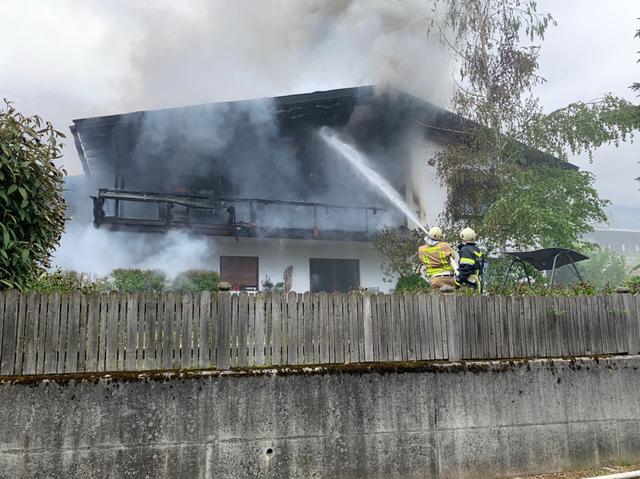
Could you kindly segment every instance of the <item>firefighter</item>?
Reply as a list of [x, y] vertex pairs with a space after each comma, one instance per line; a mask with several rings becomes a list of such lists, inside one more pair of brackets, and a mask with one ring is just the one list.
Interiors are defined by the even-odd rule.
[[450, 245], [443, 241], [443, 233], [440, 227], [434, 226], [429, 231], [425, 239], [426, 244], [420, 247], [418, 251], [419, 258], [425, 267], [426, 274], [428, 277], [433, 291], [439, 291], [444, 286], [448, 286], [452, 288], [455, 286], [454, 275], [457, 269], [457, 265], [454, 258], [454, 252]]
[[481, 281], [481, 277], [484, 261], [484, 253], [480, 250], [476, 244], [477, 235], [473, 229], [466, 227], [460, 233], [460, 239], [463, 241], [458, 245], [459, 263], [459, 271], [456, 275], [455, 282], [456, 286], [461, 287], [470, 287], [475, 289], [480, 293], [482, 288]]

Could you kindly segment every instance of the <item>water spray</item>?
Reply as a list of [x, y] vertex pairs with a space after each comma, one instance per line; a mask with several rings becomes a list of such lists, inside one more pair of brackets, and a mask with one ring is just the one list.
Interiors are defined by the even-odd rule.
[[415, 223], [425, 234], [429, 234], [427, 228], [421, 224], [419, 219], [415, 213], [411, 210], [391, 184], [378, 173], [369, 166], [366, 157], [352, 146], [340, 139], [337, 133], [328, 127], [322, 127], [319, 132], [320, 137], [345, 160], [365, 179], [382, 193], [390, 201], [393, 206]]

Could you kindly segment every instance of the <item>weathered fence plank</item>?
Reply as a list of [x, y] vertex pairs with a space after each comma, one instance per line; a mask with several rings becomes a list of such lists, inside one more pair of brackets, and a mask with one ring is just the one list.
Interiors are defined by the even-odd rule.
[[[304, 359], [304, 364], [313, 364], [313, 322], [312, 299], [312, 294], [309, 292], [305, 292], [303, 296], [303, 315]], [[334, 295], [334, 300], [339, 300], [335, 294]]]
[[282, 350], [281, 352], [282, 334], [281, 318], [282, 310], [282, 294], [278, 293], [274, 293], [271, 297], [272, 303], [271, 307], [272, 319], [272, 359], [271, 364], [276, 365], [282, 364]]
[[399, 295], [397, 299], [398, 307], [398, 320], [397, 322], [399, 335], [397, 336], [399, 340], [400, 344], [400, 355], [402, 360], [404, 361], [408, 360], [408, 321], [406, 315], [406, 308], [405, 303], [406, 295]]
[[257, 293], [255, 299], [255, 364], [259, 366], [265, 365], [265, 308], [264, 293]]
[[0, 360], [0, 375], [10, 375], [14, 374], [15, 347], [17, 328], [17, 318], [20, 296], [16, 291], [9, 291], [5, 297], [4, 319], [3, 324], [2, 344]]
[[231, 293], [218, 293], [218, 301], [219, 305], [216, 319], [218, 324], [218, 335], [216, 343], [217, 351], [217, 367], [221, 369], [228, 369], [231, 363], [230, 352], [230, 326], [232, 307], [231, 303], [232, 297]]
[[626, 317], [626, 327], [627, 349], [630, 354], [636, 354], [640, 353], [640, 310], [638, 310], [636, 304], [637, 304], [636, 299], [640, 300], [640, 296], [635, 296], [628, 294], [621, 295], [621, 296]]
[[24, 357], [25, 339], [25, 328], [27, 304], [27, 295], [22, 294], [19, 303], [16, 332], [16, 350], [15, 357], [14, 374], [22, 374]]
[[220, 294], [211, 294], [210, 319], [210, 332], [209, 337], [211, 367], [218, 367], [217, 346], [217, 341], [219, 328], [218, 313], [220, 306]]
[[[117, 351], [118, 341], [119, 315], [119, 296], [116, 292], [111, 292], [108, 297], [107, 323], [105, 349], [105, 371], [113, 371], [117, 369]], [[155, 344], [155, 338], [152, 342]]]
[[274, 293], [270, 294], [222, 293], [143, 295], [129, 294], [49, 295], [2, 292], [0, 296], [0, 371], [2, 375], [214, 367], [225, 369], [257, 365], [274, 365], [392, 361], [480, 359], [640, 353], [640, 297], [631, 295], [580, 297], [490, 297], [449, 295], [319, 294]]
[[[78, 371], [79, 332], [80, 330], [80, 314], [81, 300], [80, 293], [75, 292], [70, 295], [69, 300], [67, 327], [66, 335], [64, 339], [66, 352], [65, 358], [64, 369], [64, 373], [74, 373]], [[34, 297], [34, 301], [30, 305], [32, 312], [38, 301], [37, 295], [30, 295], [30, 298]]]
[[[199, 357], [198, 359], [200, 338], [199, 339], [200, 318], [201, 308], [200, 295], [192, 292], [192, 298], [193, 312], [191, 322], [191, 351], [189, 357], [189, 361], [186, 367], [190, 369], [197, 368], [199, 363]], [[244, 357], [246, 361], [246, 351]]]
[[329, 362], [329, 314], [327, 300], [327, 293], [320, 293], [318, 304], [320, 311], [318, 318], [320, 322], [320, 336], [318, 337], [320, 348], [320, 363], [325, 364]]
[[[144, 350], [143, 357], [143, 369], [148, 370], [155, 369], [156, 324], [158, 311], [158, 299], [156, 295], [148, 293], [144, 295], [145, 308], [143, 326], [144, 324], [143, 341], [143, 346]], [[191, 328], [189, 323], [183, 324], [183, 329], [185, 336], [191, 334]], [[183, 296], [183, 300], [191, 301], [191, 297], [188, 293]]]
[[[205, 291], [200, 294], [199, 302], [200, 306], [199, 311], [198, 353], [198, 366], [201, 368], [206, 368], [211, 366], [210, 349], [210, 338], [209, 338], [211, 318], [211, 292]], [[167, 303], [165, 301], [165, 308]], [[165, 314], [165, 321], [166, 319], [166, 312]]]
[[67, 350], [66, 347], [69, 309], [70, 294], [62, 294], [60, 298], [60, 320], [58, 330], [57, 353], [57, 359], [55, 371], [57, 373], [64, 373]]
[[597, 298], [593, 297], [585, 297], [584, 299], [583, 310], [585, 318], [586, 329], [588, 333], [588, 342], [589, 340], [591, 354], [602, 354], [601, 339], [601, 333], [599, 329], [597, 305]]
[[[127, 339], [125, 357], [125, 370], [135, 370], [138, 366], [138, 355], [140, 349], [138, 337], [138, 320], [140, 316], [139, 307], [139, 295], [134, 293], [127, 294], [126, 319], [126, 332]], [[171, 365], [166, 365], [168, 369]]]
[[406, 294], [404, 297], [405, 319], [406, 331], [407, 353], [407, 359], [410, 361], [414, 361], [418, 359], [419, 341], [416, 341], [417, 337], [416, 331], [417, 325], [416, 317], [414, 313], [413, 294]]
[[[364, 352], [364, 361], [374, 361], [373, 330], [373, 322], [371, 302], [371, 296], [365, 293], [362, 297], [363, 322], [364, 330], [363, 338]], [[414, 360], [415, 358], [415, 351], [414, 353]]]
[[336, 336], [335, 331], [335, 306], [333, 294], [327, 294], [327, 306], [328, 328], [328, 361], [331, 363], [335, 363], [336, 352], [335, 354], [336, 347], [335, 340]]
[[250, 294], [248, 298], [248, 319], [247, 342], [248, 353], [247, 358], [247, 364], [252, 366], [255, 365], [255, 294]]
[[60, 311], [60, 293], [52, 293], [49, 297], [47, 312], [47, 326], [45, 330], [45, 337], [43, 341], [44, 345], [44, 356], [42, 360], [37, 368], [41, 373], [56, 373], [59, 335]]
[[332, 361], [338, 363], [344, 362], [344, 346], [342, 342], [343, 334], [342, 328], [344, 327], [343, 320], [342, 299], [343, 293], [331, 293], [329, 300], [329, 314], [333, 317], [331, 318], [332, 324], [330, 334], [334, 334], [332, 340], [331, 340], [333, 351]]
[[[372, 333], [371, 331], [373, 361], [380, 361], [380, 317], [378, 309], [378, 300], [379, 294], [373, 294], [369, 296], [370, 299], [371, 315]], [[337, 323], [338, 319], [336, 314], [335, 320]]]
[[270, 294], [265, 297], [265, 365], [273, 365], [273, 358], [272, 354], [273, 346], [273, 325], [272, 300], [273, 296], [274, 295]]
[[[178, 366], [174, 364], [175, 342], [175, 337], [176, 307], [175, 296], [173, 292], [169, 292], [162, 295], [163, 314], [161, 328], [162, 339], [161, 344], [161, 352], [159, 364], [165, 369], [171, 369]], [[129, 320], [128, 316], [129, 312], [128, 308], [130, 304], [127, 304], [127, 321]], [[135, 335], [135, 329], [131, 332]]]
[[[25, 328], [25, 339], [24, 356], [22, 374], [36, 374], [37, 343], [38, 331], [38, 325], [41, 316], [40, 309], [40, 305], [41, 295], [37, 293], [33, 293], [29, 295], [27, 303], [27, 312]], [[45, 304], [45, 313], [46, 311], [46, 302]]]
[[86, 295], [82, 295], [80, 302], [80, 313], [79, 320], [80, 320], [78, 340], [78, 366], [77, 371], [82, 372], [87, 371], [87, 349], [88, 337], [89, 299]]
[[377, 299], [377, 303], [379, 322], [379, 360], [387, 363], [390, 359], [389, 351], [388, 328], [389, 317], [388, 306], [388, 296], [384, 294], [380, 294]]
[[287, 335], [287, 353], [286, 364], [298, 364], [298, 354], [297, 343], [298, 333], [297, 329], [298, 325], [297, 318], [297, 294], [294, 292], [287, 293], [285, 298], [287, 305], [286, 313]]
[[348, 340], [349, 362], [359, 362], [358, 352], [357, 333], [357, 309], [356, 298], [353, 293], [349, 293], [346, 297], [347, 300], [345, 304], [348, 310], [348, 322], [349, 326], [348, 333]]
[[240, 292], [238, 296], [238, 309], [237, 344], [237, 354], [235, 364], [239, 367], [245, 367], [247, 364], [247, 337], [249, 317], [248, 306], [248, 296], [247, 292]]

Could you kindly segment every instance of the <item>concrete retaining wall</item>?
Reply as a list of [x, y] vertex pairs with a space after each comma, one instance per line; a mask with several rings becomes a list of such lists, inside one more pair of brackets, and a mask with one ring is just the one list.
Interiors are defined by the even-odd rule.
[[368, 371], [358, 365], [341, 369], [280, 373], [233, 373], [174, 377], [163, 375], [149, 378], [80, 379], [52, 382], [34, 380], [0, 383], [0, 478], [254, 478], [469, 478], [498, 477], [579, 467], [610, 461], [640, 461], [640, 356], [596, 360], [481, 363], [408, 366], [402, 368], [379, 365], [378, 371]]

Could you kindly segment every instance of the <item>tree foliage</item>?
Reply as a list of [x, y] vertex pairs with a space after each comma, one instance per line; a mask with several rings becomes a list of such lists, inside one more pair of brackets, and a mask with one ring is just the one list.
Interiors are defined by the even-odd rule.
[[509, 245], [519, 249], [556, 246], [563, 247], [572, 247], [581, 241], [582, 232], [589, 230], [591, 223], [605, 221], [606, 217], [602, 210], [608, 203], [600, 198], [592, 185], [593, 177], [591, 173], [545, 166], [539, 166], [522, 169], [513, 169], [506, 178], [499, 196], [486, 213], [482, 222], [482, 234], [486, 238], [490, 249], [497, 249], [502, 245]]
[[[640, 82], [634, 82], [630, 87], [633, 91], [640, 92]], [[639, 29], [637, 30], [636, 31], [634, 37], [640, 39], [640, 29]], [[640, 58], [636, 61], [639, 63], [640, 63]], [[636, 53], [640, 54], [640, 50]], [[640, 18], [638, 19], [639, 21], [640, 19]]]
[[26, 116], [18, 112], [11, 103], [5, 100], [4, 108], [0, 110], [0, 288], [14, 288], [23, 289], [43, 273], [50, 265], [51, 254], [58, 243], [64, 229], [65, 215], [65, 202], [62, 194], [65, 171], [55, 165], [54, 160], [61, 158], [61, 146], [59, 140], [65, 136], [54, 129], [50, 122], [46, 122], [38, 116]]
[[[452, 99], [452, 108], [460, 120], [456, 133], [458, 141], [452, 142], [433, 158], [440, 178], [449, 190], [443, 221], [448, 228], [458, 228], [464, 224], [473, 226], [495, 246], [511, 242], [526, 244], [552, 244], [569, 246], [591, 228], [590, 222], [604, 218], [603, 208], [606, 204], [593, 189], [593, 176], [561, 167], [570, 154], [586, 153], [591, 155], [600, 145], [628, 140], [640, 126], [640, 109], [628, 102], [610, 95], [590, 102], [576, 102], [548, 114], [543, 112], [532, 89], [544, 81], [537, 73], [539, 49], [547, 28], [556, 23], [549, 14], [539, 14], [535, 0], [437, 0], [430, 32], [435, 32], [457, 61], [456, 89]], [[559, 224], [567, 232], [558, 234]]]
[[374, 249], [379, 253], [383, 260], [381, 266], [386, 281], [394, 281], [399, 277], [409, 277], [419, 274], [421, 267], [421, 263], [417, 254], [419, 248], [424, 242], [424, 233], [419, 230], [411, 230], [405, 229], [399, 230], [393, 227], [387, 226], [377, 234], [374, 240]]
[[120, 268], [112, 271], [113, 282], [116, 290], [122, 292], [138, 293], [151, 292], [157, 293], [162, 292], [165, 288], [166, 276], [163, 271], [155, 270], [125, 269]]
[[614, 288], [625, 282], [627, 277], [626, 266], [626, 262], [624, 257], [614, 252], [595, 247], [583, 250], [583, 253], [589, 257], [589, 259], [578, 263], [577, 266], [585, 281], [593, 285], [599, 290], [603, 290], [609, 288]]
[[401, 276], [396, 283], [395, 288], [395, 293], [401, 294], [404, 293], [419, 293], [430, 292], [431, 290], [429, 282], [423, 278], [421, 274], [417, 273], [407, 276]]
[[89, 274], [73, 271], [68, 271], [57, 268], [55, 270], [41, 274], [38, 278], [29, 284], [25, 289], [30, 292], [35, 292], [48, 294], [55, 293], [66, 294], [76, 292], [86, 294], [94, 292], [105, 292], [113, 289], [107, 278], [96, 277]]
[[218, 272], [206, 270], [188, 270], [175, 277], [171, 285], [171, 290], [177, 292], [192, 292], [217, 291], [220, 283], [220, 276]]

